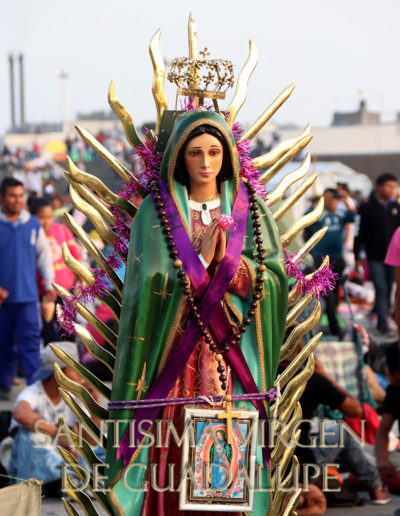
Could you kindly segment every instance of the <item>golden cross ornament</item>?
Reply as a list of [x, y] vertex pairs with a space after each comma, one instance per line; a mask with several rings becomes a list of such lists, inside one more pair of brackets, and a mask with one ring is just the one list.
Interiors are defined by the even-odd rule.
[[232, 399], [230, 395], [225, 395], [224, 399], [226, 403], [226, 412], [217, 414], [218, 419], [226, 419], [226, 423], [227, 441], [228, 444], [232, 444], [232, 418], [238, 418], [242, 416], [241, 412], [232, 412]]

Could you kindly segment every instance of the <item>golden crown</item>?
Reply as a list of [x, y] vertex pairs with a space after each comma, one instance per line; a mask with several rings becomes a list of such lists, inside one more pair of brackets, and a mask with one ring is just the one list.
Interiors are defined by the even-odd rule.
[[230, 61], [221, 59], [211, 60], [206, 60], [205, 56], [209, 55], [206, 48], [199, 53], [203, 56], [202, 60], [186, 58], [175, 58], [172, 62], [168, 76], [168, 80], [177, 86], [179, 95], [191, 96], [194, 97], [218, 99], [224, 99], [226, 90], [234, 84], [234, 77], [233, 66]]

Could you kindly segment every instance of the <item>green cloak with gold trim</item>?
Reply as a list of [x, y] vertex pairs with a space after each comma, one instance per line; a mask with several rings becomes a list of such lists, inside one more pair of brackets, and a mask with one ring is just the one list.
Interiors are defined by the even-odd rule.
[[[116, 360], [112, 389], [112, 400], [137, 400], [137, 389], [144, 370], [146, 386], [151, 386], [165, 363], [177, 330], [186, 301], [181, 284], [177, 277], [152, 199], [148, 195], [139, 207], [132, 227], [124, 290]], [[254, 319], [241, 340], [241, 348], [259, 390], [263, 392], [271, 388], [275, 378], [285, 326], [288, 290], [282, 250], [276, 224], [269, 209], [262, 199], [258, 198], [261, 227], [266, 257], [264, 262], [266, 266], [264, 289]], [[177, 156], [189, 133], [196, 127], [203, 124], [209, 124], [218, 128], [224, 136], [228, 145], [233, 173], [232, 178], [221, 183], [222, 213], [230, 215], [240, 179], [240, 166], [234, 138], [223, 117], [215, 111], [191, 110], [179, 115], [165, 149], [160, 174], [168, 189], [190, 235], [188, 196], [186, 188], [172, 179]], [[144, 490], [149, 448], [140, 448], [133, 456], [125, 475], [121, 458], [116, 460], [118, 444], [129, 423], [122, 421], [119, 427], [119, 435], [115, 434], [116, 423], [109, 424], [107, 457], [108, 471], [108, 484], [116, 513], [134, 516], [141, 514], [146, 494]], [[242, 253], [254, 290], [257, 267], [252, 221], [249, 214]], [[244, 299], [228, 291], [224, 298], [224, 304], [234, 324], [238, 326], [249, 310], [252, 297]], [[270, 496], [269, 492], [255, 492], [253, 514], [259, 516], [267, 514]], [[110, 420], [129, 420], [133, 414], [127, 410], [115, 410], [110, 413]], [[238, 402], [234, 407], [249, 410], [255, 409], [251, 402]], [[234, 394], [244, 393], [239, 379], [234, 377]], [[269, 475], [265, 469], [261, 485], [266, 489], [269, 484]], [[263, 463], [261, 447], [257, 448], [257, 463]], [[177, 505], [174, 514], [180, 514]]]

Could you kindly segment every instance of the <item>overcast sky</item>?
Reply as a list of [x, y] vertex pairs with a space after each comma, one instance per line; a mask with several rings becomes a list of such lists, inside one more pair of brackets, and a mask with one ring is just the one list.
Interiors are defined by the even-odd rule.
[[148, 42], [158, 28], [162, 29], [161, 46], [164, 56], [169, 59], [187, 55], [187, 21], [190, 10], [195, 14], [199, 35], [199, 48], [208, 47], [212, 58], [228, 58], [234, 63], [236, 75], [247, 57], [249, 38], [253, 39], [259, 51], [259, 64], [251, 79], [248, 101], [237, 118], [244, 122], [252, 122], [282, 89], [294, 82], [297, 86], [291, 98], [281, 110], [278, 119], [280, 123], [292, 122], [304, 127], [309, 120], [315, 126], [329, 125], [334, 110], [343, 111], [356, 109], [360, 99], [359, 91], [364, 90], [370, 108], [379, 109], [383, 100], [388, 115], [400, 110], [399, 88], [400, 78], [400, 0], [394, 0], [228, 0], [185, 0], [0, 0], [1, 11], [0, 36], [0, 134], [10, 125], [10, 94], [8, 64], [8, 53], [23, 53], [25, 57], [25, 81], [26, 121], [59, 121], [62, 116], [60, 79], [56, 78], [56, 71], [62, 69], [70, 74], [68, 81], [68, 109], [71, 120], [78, 111], [85, 112], [107, 108], [107, 89], [111, 78], [115, 81], [118, 96], [131, 113], [137, 124], [154, 119], [155, 111], [151, 93], [152, 69], [148, 52]]

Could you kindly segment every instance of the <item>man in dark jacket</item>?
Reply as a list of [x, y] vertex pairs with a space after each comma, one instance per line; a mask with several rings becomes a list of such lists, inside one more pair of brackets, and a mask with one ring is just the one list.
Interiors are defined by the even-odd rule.
[[378, 177], [376, 184], [376, 190], [367, 202], [362, 205], [359, 210], [360, 218], [360, 225], [358, 234], [355, 241], [355, 256], [358, 268], [361, 264], [359, 256], [363, 247], [367, 257], [370, 274], [375, 290], [375, 309], [378, 319], [378, 331], [382, 333], [388, 333], [387, 317], [389, 310], [390, 295], [394, 279], [394, 268], [384, 264], [385, 257], [393, 232], [400, 226], [400, 206], [398, 202], [398, 190], [399, 186], [396, 177], [388, 172]]

